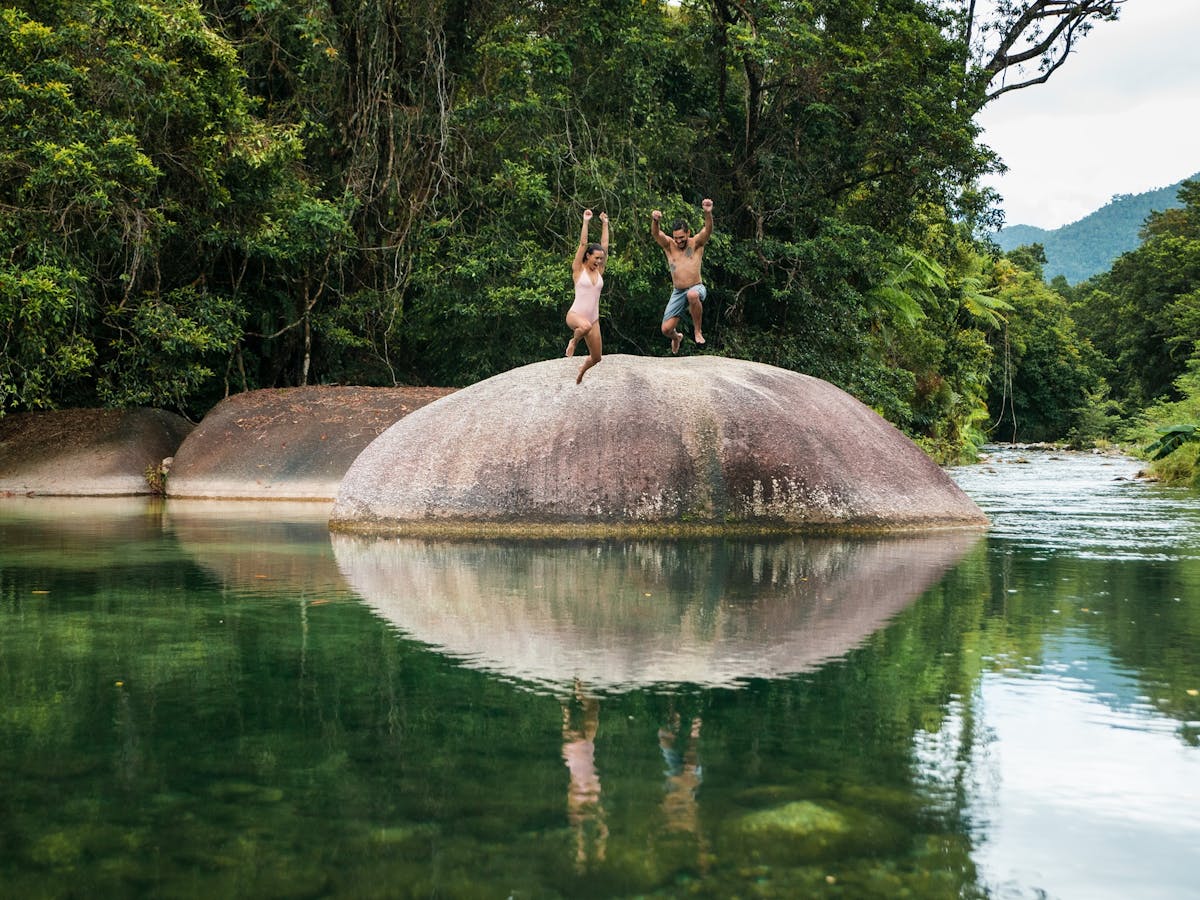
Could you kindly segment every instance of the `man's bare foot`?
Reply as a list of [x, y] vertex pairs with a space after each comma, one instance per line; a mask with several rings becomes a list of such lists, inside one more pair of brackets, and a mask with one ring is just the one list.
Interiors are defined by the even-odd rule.
[[671, 338], [671, 350], [672, 354], [677, 354], [679, 350], [682, 340], [682, 335], [679, 331], [675, 331]]
[[705, 345], [706, 341], [704, 337], [701, 332], [697, 330], [694, 335], [695, 343], [701, 346]]
[[569, 358], [573, 356], [575, 351], [578, 338], [573, 337], [568, 343], [566, 347], [565, 356]]

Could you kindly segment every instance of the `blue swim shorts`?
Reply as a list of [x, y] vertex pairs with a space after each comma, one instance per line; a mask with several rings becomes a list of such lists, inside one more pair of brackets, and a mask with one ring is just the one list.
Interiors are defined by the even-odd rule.
[[684, 289], [674, 288], [671, 294], [663, 316], [663, 323], [674, 317], [680, 317], [687, 307], [687, 293], [691, 290], [697, 290], [701, 302], [706, 301], [707, 291], [703, 284], [698, 284]]

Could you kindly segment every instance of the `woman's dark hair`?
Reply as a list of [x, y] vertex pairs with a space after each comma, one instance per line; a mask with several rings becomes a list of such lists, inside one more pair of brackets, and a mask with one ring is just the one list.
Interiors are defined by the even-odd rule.
[[603, 251], [604, 249], [603, 245], [596, 243], [590, 243], [586, 245], [583, 260], [586, 261], [591, 254], [597, 251]]

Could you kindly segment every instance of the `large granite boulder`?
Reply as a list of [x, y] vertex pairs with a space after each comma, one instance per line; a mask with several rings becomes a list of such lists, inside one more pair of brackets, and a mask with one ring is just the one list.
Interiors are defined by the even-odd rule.
[[658, 358], [612, 355], [576, 384], [577, 360], [557, 359], [529, 365], [480, 382], [413, 413], [373, 441], [346, 472], [332, 510], [332, 528], [363, 532], [618, 532], [628, 530], [788, 531], [822, 529], [886, 530], [987, 524], [984, 514], [930, 458], [894, 427], [850, 395], [820, 379], [767, 365], [716, 357]]
[[173, 455], [193, 426], [180, 416], [162, 410], [141, 408], [137, 409], [72, 409], [11, 414], [0, 418], [0, 495], [26, 494], [41, 495], [94, 496], [154, 494], [156, 487], [151, 483], [164, 459]]
[[176, 453], [167, 481], [166, 496], [176, 498], [311, 500], [333, 501], [343, 474], [365, 446], [408, 413], [453, 392], [450, 388], [315, 386], [257, 390], [229, 396], [207, 414]]

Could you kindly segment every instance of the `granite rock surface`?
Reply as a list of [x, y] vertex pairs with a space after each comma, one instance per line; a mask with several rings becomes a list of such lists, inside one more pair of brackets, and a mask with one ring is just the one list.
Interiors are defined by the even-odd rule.
[[482, 381], [410, 414], [371, 442], [345, 473], [333, 507], [331, 525], [338, 530], [381, 533], [444, 532], [603, 532], [644, 529], [737, 531], [900, 530], [987, 524], [984, 514], [920, 448], [863, 403], [823, 380], [763, 364], [718, 357], [655, 358], [611, 354], [576, 384], [577, 359], [556, 359], [528, 365]]
[[193, 426], [181, 416], [158, 409], [89, 409], [84, 408], [9, 414], [0, 419], [0, 495], [85, 496], [106, 496], [154, 494], [147, 472], [156, 473], [164, 459], [173, 455]]
[[450, 388], [406, 387], [385, 388], [340, 386], [313, 386], [250, 391], [226, 397], [205, 416], [176, 452], [167, 481], [167, 497], [275, 500], [333, 500], [345, 472], [364, 447], [407, 414], [453, 392]]

